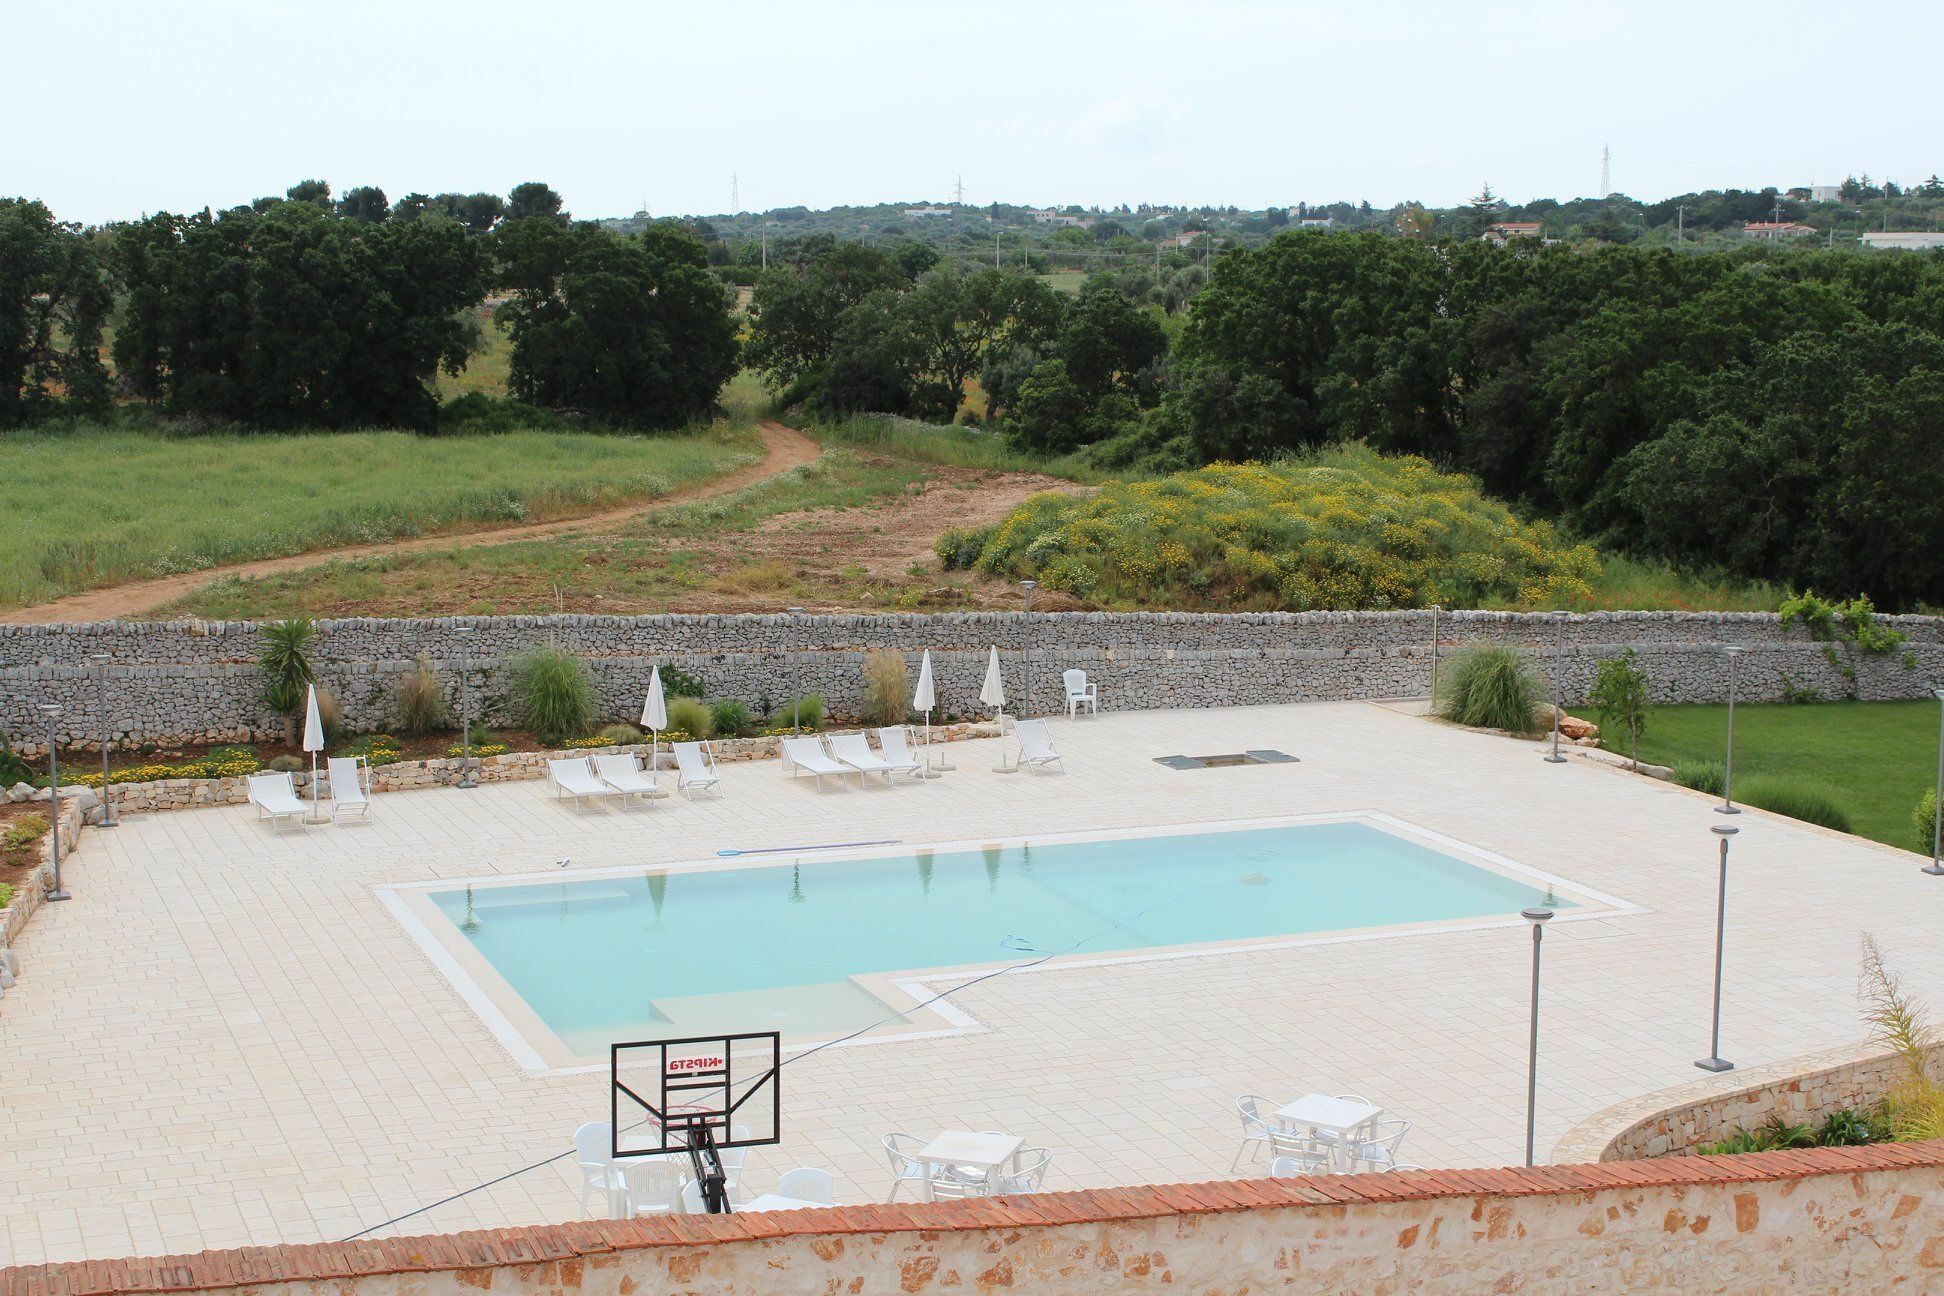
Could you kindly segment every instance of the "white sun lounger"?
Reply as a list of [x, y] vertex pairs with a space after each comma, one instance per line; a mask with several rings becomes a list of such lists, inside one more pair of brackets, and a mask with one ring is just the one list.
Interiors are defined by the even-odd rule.
[[720, 794], [722, 790], [711, 751], [705, 742], [679, 742], [672, 744], [678, 772], [678, 789], [692, 800], [695, 789], [712, 789]]
[[878, 729], [877, 734], [883, 759], [889, 764], [893, 772], [909, 774], [915, 778], [920, 776], [922, 762], [912, 753], [909, 743], [908, 729], [904, 726], [891, 726]]
[[563, 795], [572, 797], [578, 813], [585, 798], [598, 797], [604, 800], [612, 795], [610, 789], [594, 775], [586, 758], [549, 759], [550, 781], [557, 798]]
[[591, 761], [595, 776], [615, 795], [621, 797], [624, 807], [628, 798], [634, 796], [652, 797], [658, 788], [654, 778], [643, 774], [632, 755], [627, 753], [593, 754]]
[[280, 821], [286, 818], [295, 818], [301, 825], [305, 825], [306, 806], [296, 797], [293, 776], [286, 771], [250, 775], [247, 782], [249, 802], [258, 810], [259, 819], [269, 817], [273, 826], [273, 836], [280, 833]]
[[839, 763], [859, 772], [861, 784], [865, 777], [875, 773], [882, 774], [889, 787], [893, 767], [870, 748], [868, 740], [863, 733], [829, 735], [827, 740], [830, 753]]
[[369, 766], [363, 757], [327, 758], [333, 824], [340, 822], [343, 816], [353, 813], [368, 819], [371, 803], [369, 792]]
[[1050, 734], [1043, 720], [1032, 719], [1018, 722], [1015, 726], [1015, 733], [1019, 748], [1019, 763], [1021, 767], [1043, 767], [1058, 764], [1064, 773], [1063, 760], [1052, 744]]
[[805, 737], [780, 739], [780, 745], [783, 763], [793, 778], [800, 772], [811, 772], [820, 791], [822, 777], [837, 776], [841, 789], [844, 777], [857, 772], [862, 780], [861, 772], [832, 758], [817, 739]]

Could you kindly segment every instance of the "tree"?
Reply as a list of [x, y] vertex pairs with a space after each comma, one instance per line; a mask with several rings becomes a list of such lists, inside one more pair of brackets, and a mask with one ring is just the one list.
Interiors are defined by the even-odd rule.
[[60, 402], [85, 407], [102, 405], [108, 397], [108, 380], [100, 355], [101, 336], [112, 302], [94, 242], [79, 225], [59, 222], [42, 202], [22, 199], [0, 199], [0, 427], [16, 425]]
[[1633, 768], [1638, 769], [1638, 741], [1645, 724], [1645, 709], [1648, 699], [1648, 675], [1639, 665], [1636, 651], [1630, 647], [1618, 656], [1605, 659], [1599, 663], [1589, 700], [1597, 710], [1602, 731], [1610, 736], [1616, 730], [1624, 731], [1629, 741], [1630, 758]]
[[563, 224], [569, 223], [569, 215], [563, 211], [563, 201], [560, 195], [542, 182], [532, 181], [517, 185], [510, 191], [505, 208], [505, 217], [508, 221], [536, 218], [544, 218]]
[[360, 186], [347, 191], [338, 204], [338, 213], [344, 218], [367, 224], [383, 223], [389, 215], [389, 206], [384, 189], [373, 186]]
[[582, 410], [621, 424], [655, 427], [677, 426], [705, 415], [737, 367], [736, 327], [723, 284], [708, 270], [706, 248], [680, 225], [663, 222], [634, 237], [612, 234], [591, 223], [564, 225], [549, 219], [508, 219], [491, 240], [501, 286], [513, 294], [498, 312], [512, 335], [509, 387], [518, 398], [550, 408]]
[[308, 204], [327, 210], [331, 209], [331, 186], [325, 180], [308, 179], [297, 182], [286, 191], [285, 201]]
[[1021, 385], [1011, 435], [1014, 443], [1029, 451], [1058, 454], [1077, 449], [1082, 442], [1082, 427], [1089, 408], [1085, 394], [1069, 377], [1066, 363], [1057, 358], [1040, 363]]
[[764, 273], [755, 284], [750, 310], [753, 320], [746, 359], [775, 391], [798, 386], [798, 396], [811, 396], [827, 368], [844, 313], [877, 290], [903, 288], [910, 280], [902, 256], [896, 262], [884, 253], [859, 243], [846, 243], [824, 253], [802, 268], [784, 264]]

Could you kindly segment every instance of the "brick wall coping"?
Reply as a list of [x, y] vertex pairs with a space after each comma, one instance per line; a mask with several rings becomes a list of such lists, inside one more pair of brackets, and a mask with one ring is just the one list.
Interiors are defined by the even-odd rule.
[[550, 1263], [653, 1247], [695, 1247], [805, 1235], [924, 1233], [1117, 1223], [1159, 1217], [1276, 1209], [1341, 1208], [1443, 1198], [1562, 1196], [1604, 1190], [1725, 1185], [1944, 1167], [1944, 1140], [1931, 1142], [1527, 1168], [1431, 1170], [1112, 1188], [904, 1205], [861, 1205], [715, 1216], [693, 1215], [589, 1221], [352, 1242], [269, 1246], [158, 1257], [42, 1264], [0, 1269], [0, 1296], [104, 1296], [108, 1293], [181, 1292], [397, 1274], [450, 1272]]

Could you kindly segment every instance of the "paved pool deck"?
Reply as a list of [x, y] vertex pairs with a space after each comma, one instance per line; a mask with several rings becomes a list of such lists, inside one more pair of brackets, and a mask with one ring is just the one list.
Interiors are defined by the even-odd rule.
[[[952, 744], [953, 772], [929, 784], [820, 793], [770, 761], [724, 765], [724, 797], [577, 814], [535, 781], [380, 796], [370, 824], [273, 835], [246, 807], [136, 816], [115, 830], [89, 830], [69, 865], [70, 903], [42, 908], [19, 943], [24, 978], [0, 1003], [0, 1264], [338, 1239], [566, 1150], [574, 1127], [607, 1114], [604, 1074], [536, 1074], [520, 1066], [383, 902], [382, 886], [529, 873], [571, 856], [569, 871], [709, 858], [719, 849], [891, 837], [905, 844], [1372, 810], [1639, 905], [1640, 911], [1554, 925], [1547, 933], [1538, 1139], [1542, 1156], [1571, 1125], [1613, 1102], [1697, 1079], [1707, 1043], [1718, 817], [1697, 794], [1583, 760], [1549, 766], [1535, 744], [1459, 731], [1377, 703], [1129, 713], [1051, 722], [1067, 773], [994, 774], [995, 741]], [[785, 1144], [753, 1154], [745, 1182], [757, 1193], [798, 1164], [832, 1169], [841, 1202], [881, 1201], [891, 1185], [879, 1141], [888, 1130], [1005, 1129], [1056, 1149], [1049, 1188], [1221, 1178], [1237, 1148], [1237, 1094], [1359, 1093], [1414, 1123], [1402, 1155], [1425, 1165], [1508, 1165], [1521, 1159], [1530, 935], [1517, 921], [1482, 928], [1050, 971], [988, 980], [956, 998], [983, 1031], [826, 1050], [788, 1071]], [[1752, 811], [1739, 817], [1731, 884], [1723, 1053], [1746, 1067], [1858, 1041], [1865, 1033], [1855, 996], [1859, 934], [1874, 932], [1913, 992], [1944, 1006], [1943, 881], [1919, 873], [1920, 858]], [[570, 1157], [412, 1218], [396, 1234], [577, 1218], [578, 1176]], [[1175, 772], [1152, 757], [1280, 747], [1301, 763]]]

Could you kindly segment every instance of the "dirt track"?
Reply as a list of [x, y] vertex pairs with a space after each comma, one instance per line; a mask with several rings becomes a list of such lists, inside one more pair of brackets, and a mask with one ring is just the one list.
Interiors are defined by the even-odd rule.
[[449, 548], [456, 544], [498, 544], [577, 533], [604, 528], [668, 506], [730, 493], [782, 472], [815, 461], [822, 449], [814, 440], [782, 424], [766, 420], [758, 425], [767, 452], [762, 460], [712, 480], [662, 496], [613, 509], [546, 522], [442, 533], [392, 542], [320, 550], [101, 588], [0, 614], [0, 623], [15, 624], [97, 621], [139, 616], [191, 594], [219, 577], [256, 577], [297, 570], [330, 561]]

